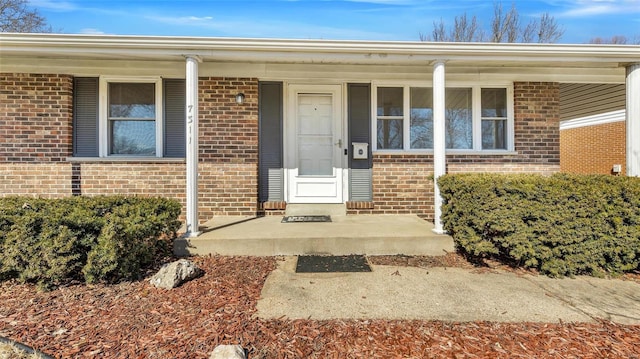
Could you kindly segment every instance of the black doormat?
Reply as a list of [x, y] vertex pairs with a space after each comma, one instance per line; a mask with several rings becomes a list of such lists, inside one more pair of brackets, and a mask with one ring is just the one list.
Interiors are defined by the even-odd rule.
[[307, 255], [303, 256], [298, 256], [296, 268], [296, 273], [318, 273], [341, 272], [371, 272], [371, 268], [368, 263], [364, 255], [327, 256], [313, 255]]
[[281, 223], [295, 223], [316, 222], [332, 222], [330, 216], [328, 215], [304, 215], [302, 216], [287, 216], [283, 217]]

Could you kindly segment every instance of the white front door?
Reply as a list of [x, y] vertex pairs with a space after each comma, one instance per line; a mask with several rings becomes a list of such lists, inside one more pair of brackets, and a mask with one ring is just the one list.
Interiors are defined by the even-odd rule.
[[288, 114], [286, 122], [286, 136], [285, 157], [287, 172], [288, 203], [343, 203], [342, 161], [343, 154], [341, 89], [341, 85], [290, 85], [288, 99]]

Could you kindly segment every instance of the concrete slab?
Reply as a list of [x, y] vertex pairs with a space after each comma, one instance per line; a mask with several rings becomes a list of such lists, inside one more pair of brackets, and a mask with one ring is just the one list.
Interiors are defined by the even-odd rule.
[[175, 240], [174, 252], [178, 255], [206, 254], [270, 256], [277, 255], [325, 254], [339, 255], [356, 254], [371, 254], [442, 255], [446, 251], [450, 252], [454, 251], [453, 239], [449, 236], [435, 234], [431, 223], [416, 216], [408, 215], [360, 215], [348, 216], [332, 216], [332, 223], [281, 223], [282, 216], [270, 216], [257, 218], [245, 217], [218, 217], [204, 225], [203, 234], [196, 238]]
[[529, 282], [534, 283], [544, 290], [548, 296], [556, 298], [592, 317], [608, 320], [624, 324], [640, 324], [640, 284], [627, 281], [605, 279], [582, 276], [571, 279], [552, 280], [545, 277], [525, 277]]
[[262, 318], [321, 319], [412, 319], [453, 321], [538, 322], [588, 322], [598, 318], [629, 324], [640, 324], [640, 284], [616, 280], [603, 280], [591, 278], [565, 279], [553, 279], [540, 276], [519, 276], [508, 272], [482, 273], [456, 268], [422, 268], [387, 266], [373, 266], [373, 273], [295, 273], [296, 257], [286, 257], [268, 277], [257, 305], [257, 316]]

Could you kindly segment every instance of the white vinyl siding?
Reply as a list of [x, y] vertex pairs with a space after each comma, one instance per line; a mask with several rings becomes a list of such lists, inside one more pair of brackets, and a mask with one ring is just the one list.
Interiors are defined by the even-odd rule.
[[563, 121], [592, 116], [626, 109], [626, 88], [625, 84], [587, 84], [565, 83], [560, 85], [560, 120]]

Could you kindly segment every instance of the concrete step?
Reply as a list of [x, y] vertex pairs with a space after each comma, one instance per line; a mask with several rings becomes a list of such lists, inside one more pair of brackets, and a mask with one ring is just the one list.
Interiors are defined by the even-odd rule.
[[208, 223], [199, 237], [190, 239], [182, 238], [175, 241], [174, 252], [178, 255], [208, 254], [264, 256], [317, 254], [338, 255], [358, 254], [379, 255], [443, 255], [454, 250], [453, 240], [450, 236], [435, 234], [431, 223], [414, 216], [370, 215], [334, 216], [331, 223], [281, 223], [281, 217], [272, 216], [259, 218], [217, 218]]
[[346, 204], [294, 204], [288, 203], [286, 208], [285, 215], [290, 216], [316, 215], [320, 215], [341, 216], [346, 215]]

